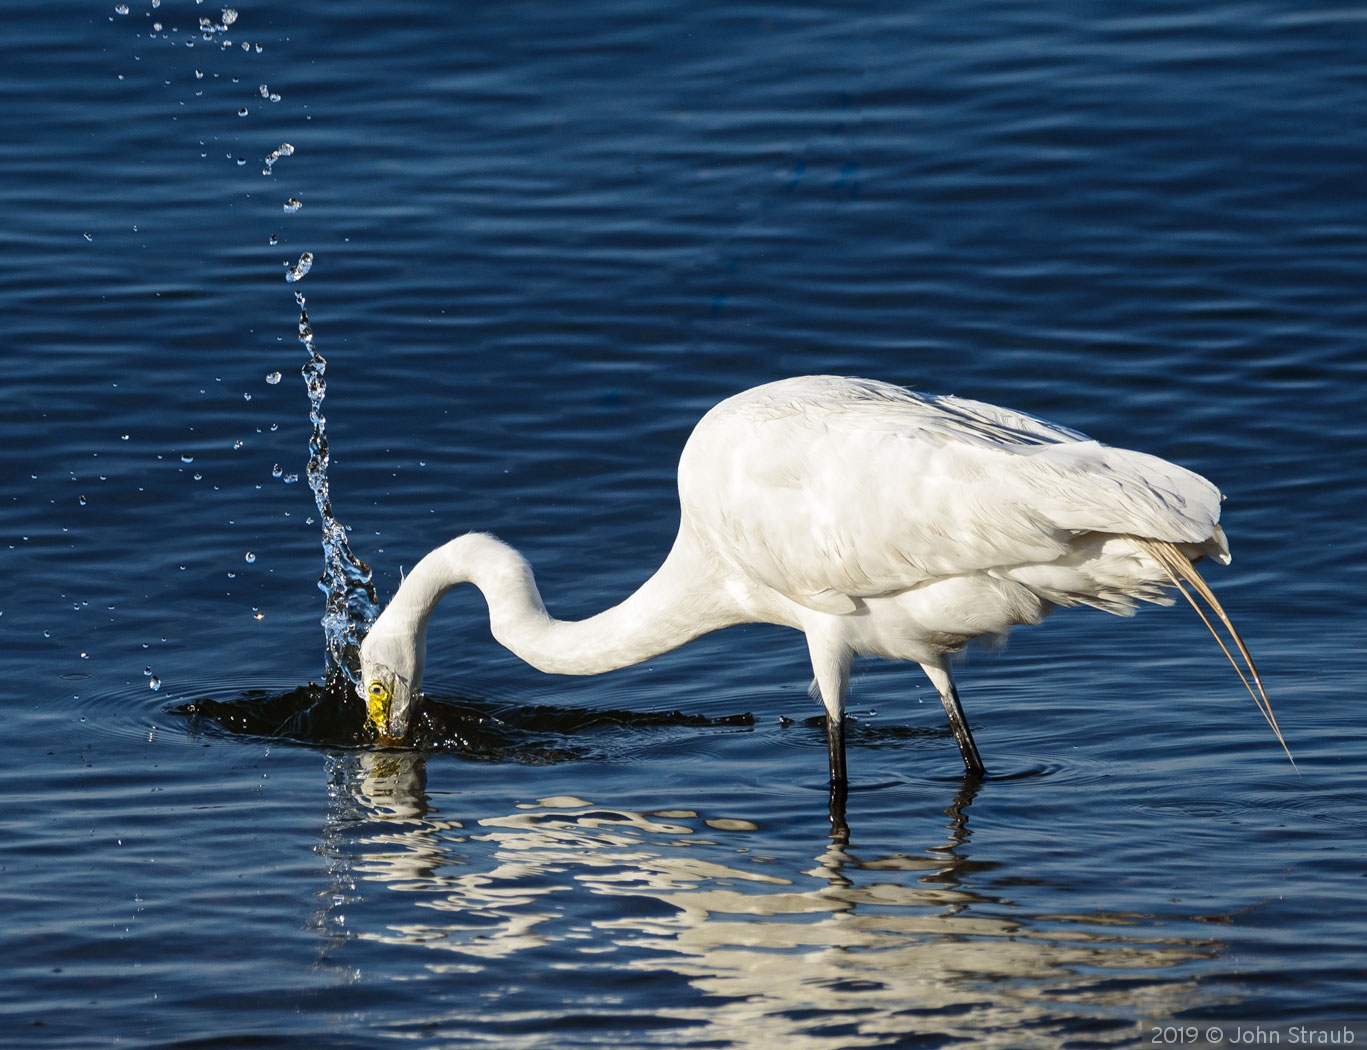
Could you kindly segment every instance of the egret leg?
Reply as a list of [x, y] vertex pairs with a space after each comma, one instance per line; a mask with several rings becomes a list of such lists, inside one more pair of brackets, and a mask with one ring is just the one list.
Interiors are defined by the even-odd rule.
[[844, 717], [833, 717], [828, 714], [826, 724], [829, 758], [830, 782], [833, 787], [839, 786], [843, 788], [847, 783], [847, 776]]
[[975, 777], [982, 777], [986, 772], [970, 729], [954, 683], [950, 679], [947, 690], [941, 692], [941, 698], [951, 727], [961, 752], [967, 775]]
[[967, 776], [982, 777], [986, 771], [973, 738], [954, 683], [952, 672], [946, 659], [922, 663], [922, 667], [939, 694], [963, 758]]
[[848, 846], [850, 837], [850, 832], [846, 817], [846, 807], [849, 787], [845, 781], [836, 782], [832, 780], [829, 790], [829, 814], [832, 842], [838, 846]]

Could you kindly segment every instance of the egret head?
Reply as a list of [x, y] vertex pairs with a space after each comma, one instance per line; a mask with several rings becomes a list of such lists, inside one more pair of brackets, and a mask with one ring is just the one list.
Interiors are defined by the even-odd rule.
[[382, 615], [363, 641], [360, 648], [360, 679], [356, 690], [366, 704], [368, 719], [381, 743], [391, 744], [400, 742], [406, 734], [421, 688], [423, 669], [422, 636], [415, 639], [411, 633], [389, 631]]

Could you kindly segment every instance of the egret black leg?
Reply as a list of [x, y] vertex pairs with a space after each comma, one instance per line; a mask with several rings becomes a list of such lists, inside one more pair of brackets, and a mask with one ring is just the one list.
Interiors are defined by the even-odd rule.
[[941, 698], [948, 717], [951, 728], [961, 751], [967, 775], [975, 777], [982, 777], [986, 772], [966, 719], [955, 685], [950, 680], [947, 691], [941, 693]]
[[844, 715], [838, 719], [828, 716], [826, 722], [829, 756], [830, 781], [829, 794], [829, 809], [833, 841], [840, 845], [848, 844], [849, 832], [846, 816], [846, 802], [848, 790], [846, 762]]
[[844, 718], [833, 718], [828, 715], [826, 721], [829, 756], [830, 781], [832, 785], [844, 786], [847, 782]]
[[836, 844], [842, 846], [848, 845], [850, 836], [849, 828], [846, 817], [846, 809], [848, 793], [848, 784], [844, 781], [836, 782], [832, 780], [829, 791], [829, 813], [832, 841]]

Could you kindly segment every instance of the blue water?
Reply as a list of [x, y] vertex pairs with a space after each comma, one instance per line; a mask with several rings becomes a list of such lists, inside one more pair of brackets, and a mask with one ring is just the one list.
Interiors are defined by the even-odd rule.
[[[710, 6], [655, 0], [459, 5], [351, 0], [243, 3], [229, 26], [216, 3], [0, 3], [0, 633], [6, 731], [0, 738], [0, 1028], [8, 1045], [42, 1047], [844, 1047], [1230, 1045], [1242, 1035], [1367, 1034], [1367, 761], [1363, 716], [1367, 370], [1367, 10], [1349, 5], [968, 3]], [[409, 752], [359, 748], [309, 704], [323, 672], [320, 520], [304, 477], [310, 432], [293, 289], [283, 275], [305, 250], [316, 257], [302, 288], [327, 370], [332, 504], [385, 597], [424, 551], [467, 528], [490, 529], [525, 552], [556, 615], [582, 617], [624, 597], [660, 563], [677, 525], [674, 464], [692, 423], [719, 398], [784, 374], [843, 372], [1004, 403], [1195, 468], [1221, 485], [1234, 562], [1207, 574], [1258, 659], [1299, 776], [1190, 609], [1063, 614], [961, 664], [959, 689], [993, 778], [968, 786], [936, 695], [916, 668], [861, 664], [853, 690], [847, 837], [829, 821], [824, 742], [801, 638], [775, 627], [733, 629], [636, 668], [588, 680], [541, 677], [491, 641], [477, 594], [451, 594], [434, 622], [427, 688], [445, 734]]]

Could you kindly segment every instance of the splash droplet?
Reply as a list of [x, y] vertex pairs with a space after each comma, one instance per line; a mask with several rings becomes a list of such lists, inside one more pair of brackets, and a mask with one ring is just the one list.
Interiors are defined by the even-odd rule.
[[301, 255], [297, 264], [286, 272], [286, 282], [293, 283], [303, 279], [310, 272], [314, 259], [312, 252], [305, 251]]
[[148, 684], [150, 689], [154, 691], [159, 691], [162, 683], [159, 677], [153, 674], [149, 679]]
[[284, 211], [292, 214], [298, 212], [302, 207], [302, 203], [298, 198], [292, 197], [285, 202], [283, 207]]
[[276, 385], [280, 383], [282, 377], [279, 371], [269, 373], [266, 377], [266, 381], [268, 385]]
[[[268, 154], [264, 161], [263, 174], [269, 175], [272, 171], [274, 164], [283, 157], [290, 156], [294, 153], [294, 147], [289, 143], [282, 143], [279, 147]], [[267, 90], [266, 86], [262, 84], [261, 89], [263, 96]]]
[[245, 561], [248, 563], [254, 563], [256, 559], [256, 555], [252, 552], [248, 551], [245, 555]]

